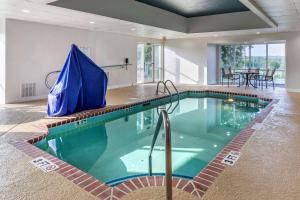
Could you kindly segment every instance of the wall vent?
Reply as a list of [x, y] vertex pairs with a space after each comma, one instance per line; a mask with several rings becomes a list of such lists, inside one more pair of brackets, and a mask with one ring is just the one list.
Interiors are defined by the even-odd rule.
[[31, 97], [36, 96], [36, 83], [23, 83], [21, 87], [21, 97]]

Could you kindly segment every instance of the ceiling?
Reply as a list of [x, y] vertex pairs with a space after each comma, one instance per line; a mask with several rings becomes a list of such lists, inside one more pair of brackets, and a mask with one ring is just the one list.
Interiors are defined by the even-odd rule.
[[255, 1], [265, 13], [267, 13], [269, 17], [273, 19], [278, 25], [278, 30], [281, 31], [289, 31], [300, 30], [300, 0], [255, 0]]
[[[188, 34], [178, 31], [171, 30], [123, 20], [94, 14], [46, 5], [54, 0], [0, 0], [0, 17], [9, 18], [43, 23], [97, 31], [102, 31], [123, 34], [141, 37], [160, 39], [164, 36], [170, 39], [177, 38], [202, 37], [215, 36], [240, 35], [245, 34], [254, 34], [258, 32], [263, 33], [294, 31], [300, 31], [300, 0], [250, 0], [254, 3], [279, 26], [271, 28], [244, 30], [237, 30]], [[25, 10], [29, 10], [31, 12], [22, 12]], [[184, 0], [186, 2], [192, 0]], [[218, 0], [222, 2], [226, 0]]]
[[249, 11], [249, 9], [237, 0], [135, 0], [158, 8], [166, 10], [185, 17], [195, 17], [211, 15], [229, 13], [236, 12]]

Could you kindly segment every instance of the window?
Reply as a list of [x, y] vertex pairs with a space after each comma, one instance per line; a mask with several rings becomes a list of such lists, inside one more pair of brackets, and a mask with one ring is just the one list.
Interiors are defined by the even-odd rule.
[[249, 65], [250, 60], [249, 59], [249, 46], [245, 45], [224, 45], [222, 46], [221, 47], [221, 63], [222, 67], [227, 68], [232, 67], [230, 68], [237, 69], [243, 69], [248, 67]]
[[280, 69], [284, 70], [285, 68], [285, 44], [268, 44], [268, 68], [273, 68]]
[[250, 65], [250, 54], [249, 56], [250, 51], [249, 50], [249, 46], [243, 45], [240, 45], [236, 46], [235, 60], [236, 64], [236, 68], [241, 69], [247, 69]]
[[277, 84], [284, 84], [285, 80], [286, 63], [285, 52], [285, 44], [283, 43], [279, 43], [281, 44], [268, 44], [268, 67], [269, 69], [273, 69], [276, 68], [276, 72], [274, 76], [275, 80]]
[[251, 45], [251, 66], [252, 68], [265, 69], [266, 67], [267, 49], [267, 45], [265, 44], [254, 44], [256, 45]]
[[272, 69], [276, 68], [275, 79], [276, 84], [284, 84], [285, 80], [286, 59], [285, 56], [285, 43], [266, 43], [264, 44], [251, 44], [247, 45], [243, 44], [243, 45], [239, 44], [229, 45], [220, 45], [220, 59], [219, 64], [220, 62], [219, 68], [227, 68], [231, 67], [234, 71], [238, 71], [245, 70], [249, 68], [259, 68], [263, 74], [267, 69]]

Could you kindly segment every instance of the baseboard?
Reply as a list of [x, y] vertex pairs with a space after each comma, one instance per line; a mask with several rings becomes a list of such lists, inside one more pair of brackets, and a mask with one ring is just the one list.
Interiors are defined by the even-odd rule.
[[[18, 103], [27, 102], [39, 100], [43, 100], [48, 98], [48, 94], [44, 94], [46, 95], [42, 95], [33, 97], [20, 98], [16, 100], [8, 100], [4, 102], [3, 101], [3, 105], [5, 102], [6, 104], [13, 103]], [[121, 88], [132, 86], [137, 84], [124, 84], [122, 85], [118, 85], [108, 86], [108, 90], [112, 89]]]
[[6, 104], [13, 103], [20, 103], [34, 101], [47, 99], [48, 95], [39, 95], [41, 96], [29, 97], [22, 98], [15, 100], [8, 100], [5, 102]]
[[298, 93], [300, 93], [300, 89], [288, 88], [287, 87], [287, 92]]
[[116, 85], [108, 86], [108, 90], [113, 89], [121, 88], [128, 87], [135, 85], [138, 85], [136, 84], [123, 84], [119, 85]]

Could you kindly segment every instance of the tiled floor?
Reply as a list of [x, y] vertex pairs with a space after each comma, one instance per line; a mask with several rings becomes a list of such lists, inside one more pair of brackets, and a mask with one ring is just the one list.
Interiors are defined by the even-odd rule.
[[[259, 93], [268, 96], [280, 99], [280, 101], [270, 115], [263, 123], [261, 129], [256, 131], [248, 143], [242, 150], [242, 156], [238, 162], [234, 167], [226, 168], [205, 195], [203, 199], [300, 199], [300, 173], [299, 168], [300, 164], [299, 147], [300, 137], [299, 133], [300, 119], [300, 94], [292, 93], [288, 93], [283, 89], [279, 88], [275, 90], [246, 90], [242, 88], [231, 87], [230, 90], [252, 93]], [[30, 135], [38, 131], [37, 125], [57, 120], [45, 117], [45, 101], [22, 104], [4, 105], [0, 106], [0, 199], [95, 199], [77, 186], [67, 181], [61, 176], [55, 173], [45, 174], [34, 168], [27, 162], [31, 159], [10, 145], [6, 142], [11, 139], [23, 137], [26, 135]], [[154, 96], [155, 87], [152, 85], [142, 85], [144, 86], [131, 87], [112, 90], [108, 92], [108, 105], [124, 104], [141, 100], [147, 97]], [[124, 199], [163, 199], [164, 195], [163, 188], [147, 188], [149, 189], [138, 190], [124, 197]], [[194, 198], [180, 191], [175, 191], [175, 199], [191, 199]], [[200, 88], [202, 86], [180, 86], [180, 89]], [[219, 90], [229, 90], [226, 87], [222, 88], [217, 86], [213, 86]]]

